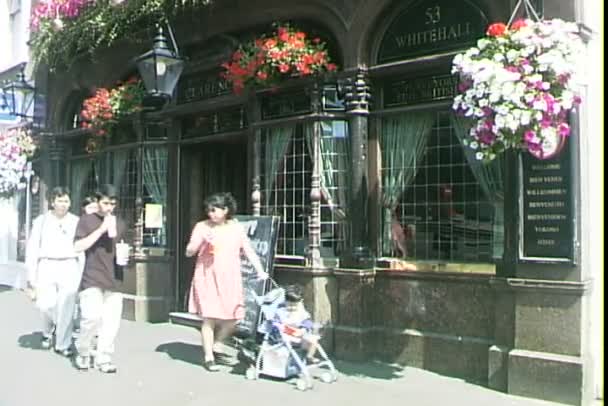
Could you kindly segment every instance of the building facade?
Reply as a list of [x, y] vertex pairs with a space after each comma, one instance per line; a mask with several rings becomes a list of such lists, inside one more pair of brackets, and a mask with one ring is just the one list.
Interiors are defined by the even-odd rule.
[[[41, 67], [36, 73], [36, 86], [45, 90], [43, 153], [39, 169], [46, 185], [67, 184], [72, 189], [74, 206], [101, 183], [113, 183], [120, 189], [120, 211], [129, 224], [135, 257], [123, 277], [126, 318], [164, 322], [172, 311], [183, 311], [194, 264], [182, 255], [193, 224], [202, 218], [202, 200], [216, 191], [231, 191], [244, 213], [281, 216], [274, 274], [280, 283], [300, 283], [316, 320], [325, 324], [324, 339], [337, 358], [378, 359], [418, 367], [476, 382], [508, 393], [581, 405], [604, 391], [596, 386], [600, 366], [597, 315], [601, 269], [591, 236], [598, 231], [593, 217], [602, 211], [590, 204], [597, 186], [593, 165], [599, 162], [588, 137], [597, 127], [591, 100], [598, 96], [592, 82], [582, 84], [584, 105], [570, 118], [575, 130], [561, 154], [553, 160], [539, 161], [525, 154], [510, 152], [490, 165], [480, 165], [462, 148], [462, 125], [451, 109], [457, 79], [450, 74], [452, 57], [483, 36], [488, 23], [507, 20], [516, 4], [510, 1], [392, 0], [366, 1], [217, 1], [173, 22], [180, 49], [188, 58], [172, 103], [159, 111], [144, 112], [120, 123], [100, 150], [88, 154], [84, 146], [91, 134], [79, 127], [81, 104], [93, 88], [125, 80], [137, 71], [130, 60], [144, 50], [141, 45], [123, 43], [99, 53], [95, 61], [77, 60], [67, 72], [51, 72]], [[320, 78], [291, 79], [272, 87], [235, 94], [219, 72], [239, 43], [268, 31], [273, 22], [286, 22], [324, 40], [340, 71]], [[545, 17], [587, 23], [591, 16], [583, 3], [555, 0], [535, 3]], [[550, 214], [559, 231], [542, 231]], [[555, 213], [541, 209], [546, 202], [560, 203]], [[596, 44], [591, 35], [589, 53]]]

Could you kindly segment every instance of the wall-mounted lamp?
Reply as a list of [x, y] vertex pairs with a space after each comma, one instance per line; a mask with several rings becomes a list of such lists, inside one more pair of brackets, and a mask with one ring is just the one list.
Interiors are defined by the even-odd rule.
[[167, 23], [167, 29], [172, 43], [173, 51], [167, 45], [167, 40], [160, 25], [158, 27], [158, 31], [153, 43], [153, 49], [134, 59], [143, 81], [146, 88], [147, 94], [144, 104], [156, 107], [161, 107], [171, 98], [184, 66], [184, 60], [179, 56], [179, 52], [172, 32], [170, 27]]
[[33, 103], [35, 95], [35, 88], [26, 81], [24, 72], [25, 68], [25, 63], [20, 65], [19, 73], [16, 76], [16, 80], [12, 80], [4, 83], [2, 87], [2, 98], [0, 102], [3, 106], [8, 109], [10, 115], [23, 118], [24, 119], [33, 119]]

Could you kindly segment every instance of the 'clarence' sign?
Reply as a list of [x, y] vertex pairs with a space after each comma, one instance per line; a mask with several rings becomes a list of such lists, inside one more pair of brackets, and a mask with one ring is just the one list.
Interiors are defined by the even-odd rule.
[[475, 43], [477, 39], [483, 36], [488, 22], [486, 18], [478, 8], [467, 1], [441, 0], [428, 1], [423, 0], [407, 8], [396, 17], [389, 27], [381, 43], [378, 55], [378, 63], [384, 63], [463, 48]]

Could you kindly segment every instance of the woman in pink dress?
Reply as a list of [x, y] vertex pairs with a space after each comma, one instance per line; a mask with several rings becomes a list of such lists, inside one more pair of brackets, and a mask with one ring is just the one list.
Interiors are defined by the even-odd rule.
[[232, 334], [238, 320], [244, 317], [243, 293], [241, 267], [241, 251], [247, 257], [256, 270], [259, 278], [264, 280], [267, 276], [256, 253], [251, 246], [243, 228], [232, 218], [236, 210], [236, 200], [228, 193], [218, 193], [207, 198], [204, 203], [207, 219], [196, 224], [186, 249], [186, 257], [197, 255], [196, 264], [189, 297], [189, 312], [198, 314], [203, 320], [201, 331], [204, 355], [203, 366], [210, 371], [218, 371], [214, 356], [214, 346]]

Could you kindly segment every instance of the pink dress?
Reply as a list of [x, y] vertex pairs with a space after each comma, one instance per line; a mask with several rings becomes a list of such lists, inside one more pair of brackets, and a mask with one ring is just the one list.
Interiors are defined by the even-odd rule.
[[246, 238], [243, 228], [237, 223], [233, 222], [217, 227], [211, 227], [204, 221], [196, 224], [193, 230], [188, 247], [192, 249], [198, 249], [198, 253], [189, 296], [189, 312], [195, 313], [204, 318], [209, 318], [227, 320], [242, 319], [244, 315], [243, 294], [240, 254]]

